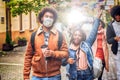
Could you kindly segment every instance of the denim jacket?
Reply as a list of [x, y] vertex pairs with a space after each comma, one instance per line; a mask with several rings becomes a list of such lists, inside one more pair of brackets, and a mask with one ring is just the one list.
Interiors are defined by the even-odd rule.
[[77, 78], [77, 72], [76, 59], [77, 59], [76, 54], [76, 50], [74, 50], [70, 48], [69, 47], [68, 53], [69, 51], [69, 58], [72, 58], [76, 61], [72, 64], [68, 64], [69, 67], [66, 67], [70, 69], [67, 69], [70, 75], [70, 78], [74, 79]]
[[86, 53], [88, 62], [88, 65], [91, 71], [93, 67], [93, 53], [91, 48], [96, 38], [98, 29], [100, 23], [100, 19], [96, 19], [94, 22], [93, 27], [90, 33], [90, 34], [86, 40], [81, 42], [80, 47], [80, 49], [84, 51]]
[[[95, 19], [92, 30], [91, 31], [88, 37], [85, 41], [82, 41], [80, 45], [80, 49], [84, 51], [85, 52], [87, 56], [87, 61], [88, 59], [87, 63], [88, 61], [88, 65], [91, 71], [93, 68], [93, 53], [91, 48], [96, 38], [99, 25], [100, 19]], [[77, 70], [76, 68], [75, 68], [76, 64], [71, 64], [74, 66], [70, 66], [69, 71], [73, 71], [73, 68], [76, 69], [76, 71], [73, 72], [74, 75], [70, 74], [72, 78], [73, 77], [77, 76], [75, 75]], [[69, 51], [69, 56], [73, 55], [71, 52], [70, 48]], [[75, 56], [72, 58], [77, 58]]]

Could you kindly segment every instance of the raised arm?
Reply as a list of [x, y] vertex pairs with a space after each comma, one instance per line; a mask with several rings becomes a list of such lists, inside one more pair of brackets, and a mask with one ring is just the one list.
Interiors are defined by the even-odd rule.
[[87, 39], [86, 40], [87, 43], [91, 46], [92, 46], [96, 38], [97, 33], [100, 22], [100, 19], [98, 18], [100, 18], [102, 14], [102, 10], [100, 10], [95, 19], [94, 24], [93, 22], [93, 27]]

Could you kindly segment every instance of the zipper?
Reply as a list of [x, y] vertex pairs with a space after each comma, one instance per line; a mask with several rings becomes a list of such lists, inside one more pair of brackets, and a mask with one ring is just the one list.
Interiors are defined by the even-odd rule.
[[48, 71], [47, 66], [48, 62], [45, 57], [45, 64], [46, 74], [46, 78], [48, 78], [48, 73], [47, 75]]

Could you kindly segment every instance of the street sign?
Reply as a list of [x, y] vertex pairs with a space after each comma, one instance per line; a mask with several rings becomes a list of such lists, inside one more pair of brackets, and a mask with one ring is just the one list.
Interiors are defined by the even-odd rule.
[[106, 5], [114, 5], [114, 0], [107, 0]]
[[105, 8], [105, 10], [109, 10], [110, 8], [111, 7], [106, 5]]

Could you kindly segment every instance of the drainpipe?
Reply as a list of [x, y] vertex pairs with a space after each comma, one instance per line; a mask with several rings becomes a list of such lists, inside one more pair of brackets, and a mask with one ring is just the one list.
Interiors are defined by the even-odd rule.
[[8, 33], [8, 14], [7, 10], [8, 10], [7, 6], [7, 2], [5, 2], [6, 6], [6, 33]]
[[[10, 37], [11, 38], [11, 15], [9, 6], [7, 6], [7, 3], [10, 1], [8, 0], [3, 0], [5, 1], [6, 9], [6, 33], [8, 33]], [[12, 40], [13, 39], [11, 39], [11, 40]]]

